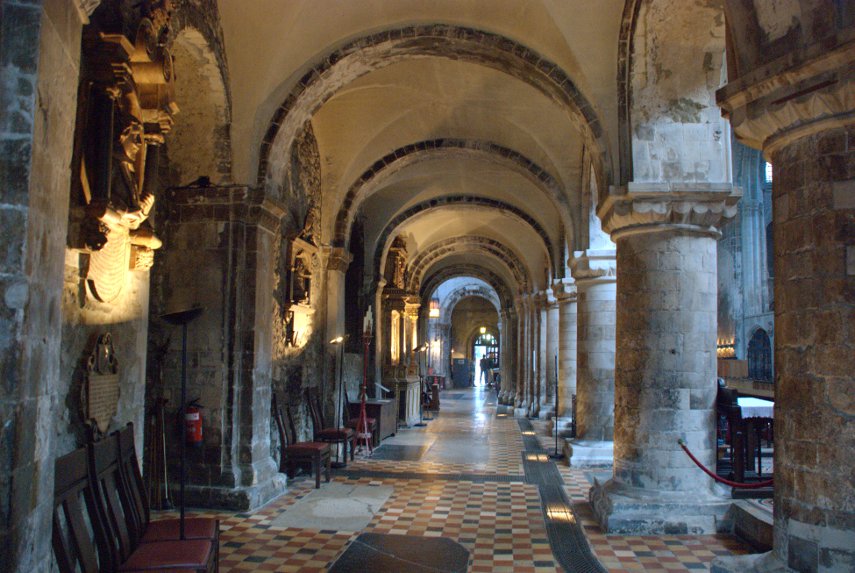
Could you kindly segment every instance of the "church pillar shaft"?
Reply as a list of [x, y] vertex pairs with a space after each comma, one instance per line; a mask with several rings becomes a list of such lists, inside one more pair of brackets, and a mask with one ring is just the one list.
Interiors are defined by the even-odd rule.
[[576, 286], [568, 281], [562, 283], [557, 291], [559, 315], [559, 362], [558, 413], [560, 425], [559, 431], [567, 433], [569, 424], [573, 418], [573, 399], [577, 391], [577, 311]]
[[615, 307], [615, 274], [614, 250], [579, 252], [573, 262], [578, 292], [577, 315], [578, 324], [577, 331], [577, 436], [578, 440], [612, 441], [614, 432]]
[[855, 170], [855, 125], [800, 139], [771, 155], [775, 171], [773, 183], [775, 270], [775, 479], [774, 552], [791, 567], [812, 571], [817, 562], [828, 566], [828, 570], [843, 570], [855, 564], [855, 482], [855, 405], [852, 374], [855, 369], [855, 249], [852, 230], [855, 226], [855, 186], [851, 177]]

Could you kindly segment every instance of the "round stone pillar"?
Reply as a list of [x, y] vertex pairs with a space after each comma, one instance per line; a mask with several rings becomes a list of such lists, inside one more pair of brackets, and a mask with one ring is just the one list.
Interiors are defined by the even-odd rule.
[[612, 457], [614, 426], [615, 313], [615, 250], [589, 250], [576, 252], [570, 263], [577, 290], [577, 374], [576, 397], [576, 437], [568, 443], [570, 464], [578, 467], [611, 465]]
[[559, 311], [559, 365], [558, 410], [558, 434], [568, 438], [572, 429], [573, 417], [573, 400], [576, 394], [577, 356], [577, 298], [576, 287], [571, 279], [563, 279], [553, 287], [557, 300]]
[[611, 197], [605, 206], [604, 227], [610, 230], [617, 247], [617, 301], [615, 391], [614, 474], [607, 484], [596, 483], [590, 494], [596, 515], [606, 531], [628, 533], [715, 533], [730, 502], [721, 496], [713, 481], [701, 472], [677, 444], [680, 438], [705, 466], [714, 468], [716, 451], [715, 429], [717, 301], [717, 224], [722, 216], [734, 216], [738, 199], [726, 183], [716, 192], [708, 183], [701, 189], [689, 184], [666, 192], [659, 184], [630, 185], [628, 194]]
[[517, 372], [516, 383], [515, 416], [524, 416], [527, 414], [528, 399], [527, 393], [528, 387], [528, 367], [530, 355], [528, 341], [529, 320], [528, 305], [528, 298], [525, 294], [516, 299], [518, 311], [517, 318]]
[[559, 309], [558, 302], [552, 289], [547, 289], [544, 301], [545, 308], [543, 312], [545, 319], [542, 329], [545, 334], [542, 346], [543, 350], [544, 364], [543, 386], [541, 392], [542, 397], [540, 418], [545, 419], [551, 419], [556, 413], [555, 397], [556, 389], [556, 362], [559, 352]]
[[529, 404], [528, 415], [534, 418], [538, 417], [542, 406], [543, 368], [544, 349], [542, 343], [544, 336], [545, 324], [542, 301], [542, 294], [533, 294], [532, 298], [531, 311], [531, 367], [530, 393], [531, 399]]
[[[767, 571], [784, 566], [796, 571], [855, 571], [855, 408], [853, 376], [855, 369], [855, 191], [855, 108], [852, 95], [855, 91], [855, 50], [851, 49], [855, 20], [841, 12], [839, 3], [805, 2], [779, 10], [779, 19], [792, 22], [786, 58], [767, 48], [769, 37], [762, 28], [743, 25], [731, 52], [740, 62], [740, 77], [731, 74], [729, 83], [715, 94], [739, 141], [762, 150], [773, 167], [773, 213], [775, 334], [774, 339], [775, 383], [774, 520], [773, 551], [766, 555], [714, 560], [713, 571]], [[739, 10], [727, 16], [737, 25], [741, 25]]]

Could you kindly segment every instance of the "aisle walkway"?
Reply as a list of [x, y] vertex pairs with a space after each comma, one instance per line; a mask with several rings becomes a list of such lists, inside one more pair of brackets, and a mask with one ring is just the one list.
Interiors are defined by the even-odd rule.
[[[450, 538], [469, 550], [469, 572], [510, 572], [531, 573], [563, 571], [569, 562], [574, 571], [705, 571], [714, 556], [747, 552], [748, 548], [729, 536], [605, 536], [593, 522], [587, 500], [588, 474], [547, 460], [544, 450], [550, 443], [543, 423], [516, 420], [496, 404], [495, 395], [482, 387], [463, 391], [445, 391], [441, 398], [442, 411], [425, 428], [401, 429], [396, 436], [386, 439], [372, 458], [361, 458], [334, 473], [333, 482], [314, 491], [313, 480], [298, 476], [286, 494], [253, 514], [221, 514], [221, 571], [326, 571], [360, 532]], [[596, 557], [584, 562], [587, 549], [580, 524]], [[573, 530], [578, 531], [581, 544], [574, 545]]]

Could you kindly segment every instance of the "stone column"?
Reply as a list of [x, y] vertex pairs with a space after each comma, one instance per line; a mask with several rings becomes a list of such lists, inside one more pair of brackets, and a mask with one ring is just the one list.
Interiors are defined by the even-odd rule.
[[543, 386], [543, 348], [541, 343], [543, 339], [545, 324], [542, 307], [541, 295], [533, 293], [530, 312], [531, 318], [530, 346], [531, 350], [531, 377], [529, 391], [531, 397], [528, 410], [528, 415], [534, 418], [538, 417], [540, 412], [542, 399], [541, 390]]
[[748, 62], [755, 56], [763, 74], [752, 74], [754, 67], [719, 91], [717, 97], [739, 140], [762, 150], [773, 166], [773, 201], [775, 333], [774, 339], [775, 381], [774, 524], [773, 551], [765, 555], [714, 560], [713, 571], [767, 571], [783, 566], [799, 571], [852, 571], [855, 566], [855, 406], [853, 388], [855, 324], [855, 191], [855, 112], [853, 106], [855, 53], [851, 46], [852, 21], [835, 35], [805, 20], [833, 22], [839, 8], [829, 5], [791, 15], [803, 46], [772, 62], [763, 62], [762, 42], [742, 44], [736, 54]]
[[704, 465], [714, 468], [716, 452], [715, 430], [717, 287], [717, 228], [721, 220], [736, 215], [738, 197], [729, 184], [650, 184], [631, 184], [625, 195], [611, 195], [602, 208], [603, 223], [617, 245], [617, 347], [615, 373], [615, 434], [613, 479], [604, 484], [596, 483], [589, 494], [597, 517], [607, 532], [712, 534], [721, 527], [721, 519], [730, 504], [681, 449], [677, 441], [681, 438]]
[[344, 335], [345, 308], [344, 304], [345, 274], [353, 256], [341, 247], [327, 247], [325, 251], [327, 278], [327, 306], [326, 331], [328, 339]]
[[553, 286], [559, 309], [559, 355], [558, 422], [558, 430], [560, 435], [568, 438], [573, 419], [572, 401], [576, 394], [577, 358], [577, 309], [576, 286], [572, 279], [562, 279]]
[[575, 466], [606, 466], [612, 463], [614, 424], [615, 315], [615, 250], [597, 250], [577, 251], [570, 263], [578, 294], [577, 301], [577, 338], [576, 438], [568, 443], [569, 462]]
[[517, 365], [516, 397], [515, 404], [515, 416], [523, 417], [527, 415], [528, 401], [528, 393], [530, 355], [528, 333], [530, 325], [528, 307], [528, 299], [527, 295], [523, 294], [516, 299], [518, 311], [517, 330], [517, 338], [518, 342], [517, 353], [518, 358]]
[[542, 344], [544, 360], [544, 369], [542, 396], [544, 396], [541, 408], [541, 418], [550, 419], [555, 415], [556, 409], [555, 405], [556, 361], [559, 351], [559, 306], [552, 289], [547, 289], [545, 296], [545, 306], [544, 310], [545, 318], [542, 331], [545, 331], [544, 343]]

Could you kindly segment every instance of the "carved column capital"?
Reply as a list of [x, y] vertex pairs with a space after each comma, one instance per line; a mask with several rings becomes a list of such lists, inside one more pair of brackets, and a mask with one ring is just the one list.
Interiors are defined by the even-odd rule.
[[353, 259], [352, 254], [342, 247], [324, 247], [322, 250], [326, 259], [326, 267], [328, 271], [333, 271], [343, 273], [345, 273]]
[[719, 226], [726, 220], [735, 216], [741, 191], [729, 183], [629, 183], [625, 189], [614, 190], [598, 208], [598, 215], [603, 223], [603, 229], [611, 235], [613, 241], [617, 241], [619, 237], [638, 232], [647, 232], [663, 228], [680, 228], [717, 236]]
[[612, 249], [606, 250], [597, 250], [575, 251], [573, 257], [569, 262], [572, 275], [576, 282], [577, 288], [593, 282], [614, 282], [616, 279], [616, 251]]
[[575, 282], [572, 278], [566, 278], [555, 281], [552, 288], [558, 303], [559, 304], [563, 304], [569, 302], [575, 302], [577, 298], [577, 288]]
[[768, 158], [777, 150], [800, 138], [831, 129], [855, 123], [855, 112], [852, 95], [855, 91], [855, 75], [851, 72], [855, 64], [855, 44], [851, 41], [830, 50], [820, 43], [805, 49], [795, 50], [790, 54], [758, 68], [729, 83], [716, 92], [716, 98], [724, 117], [728, 118], [738, 139], [747, 145], [764, 151], [764, 155]]

